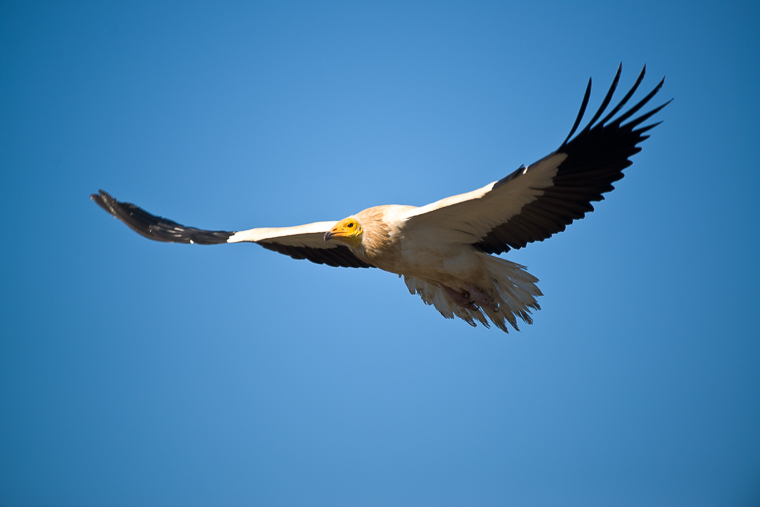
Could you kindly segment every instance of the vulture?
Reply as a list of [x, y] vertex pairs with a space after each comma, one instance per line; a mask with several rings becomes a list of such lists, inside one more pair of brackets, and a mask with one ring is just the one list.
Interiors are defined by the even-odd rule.
[[90, 196], [99, 206], [139, 234], [155, 241], [206, 245], [249, 242], [288, 256], [334, 267], [377, 268], [402, 276], [411, 294], [418, 294], [427, 305], [432, 305], [447, 319], [459, 317], [472, 326], [479, 322], [489, 328], [489, 322], [507, 333], [509, 324], [518, 331], [518, 318], [531, 325], [531, 310], [540, 310], [537, 297], [543, 295], [536, 284], [538, 279], [527, 272], [525, 267], [496, 256], [532, 242], [545, 240], [594, 209], [591, 202], [604, 200], [603, 194], [614, 189], [613, 183], [623, 178], [623, 170], [633, 163], [628, 159], [642, 149], [637, 145], [649, 137], [646, 133], [661, 122], [641, 126], [671, 101], [636, 116], [662, 87], [665, 78], [646, 96], [627, 110], [623, 110], [643, 80], [646, 70], [645, 65], [633, 86], [605, 116], [623, 70], [619, 66], [610, 88], [591, 120], [576, 134], [588, 105], [591, 89], [590, 78], [578, 114], [569, 134], [556, 151], [479, 189], [446, 198], [421, 207], [406, 205], [384, 205], [369, 208], [338, 221], [323, 221], [291, 227], [257, 228], [240, 231], [202, 230], [151, 214], [131, 203], [118, 201], [103, 190]]

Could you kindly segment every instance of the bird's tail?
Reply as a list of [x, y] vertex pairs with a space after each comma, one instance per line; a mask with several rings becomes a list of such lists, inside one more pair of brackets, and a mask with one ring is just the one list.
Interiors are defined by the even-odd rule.
[[526, 271], [526, 267], [498, 257], [482, 254], [481, 256], [485, 267], [492, 281], [492, 294], [499, 308], [496, 313], [486, 308], [482, 308], [497, 327], [507, 332], [505, 319], [517, 330], [517, 316], [528, 324], [532, 324], [531, 310], [541, 310], [536, 298], [543, 295], [537, 285], [538, 279]]
[[539, 280], [526, 271], [524, 266], [496, 257], [485, 254], [479, 254], [487, 275], [489, 285], [480, 288], [493, 298], [493, 308], [475, 305], [471, 308], [466, 308], [454, 302], [440, 285], [417, 278], [404, 276], [410, 293], [419, 295], [426, 304], [432, 305], [446, 318], [452, 319], [458, 317], [474, 327], [478, 321], [486, 327], [490, 327], [489, 320], [503, 331], [508, 332], [507, 321], [514, 329], [519, 330], [517, 323], [518, 317], [528, 324], [532, 324], [531, 310], [541, 310], [536, 298], [543, 295], [535, 283]]

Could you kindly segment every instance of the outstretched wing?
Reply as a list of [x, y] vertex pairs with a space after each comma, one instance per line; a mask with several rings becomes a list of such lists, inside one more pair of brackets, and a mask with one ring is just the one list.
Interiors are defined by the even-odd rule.
[[541, 241], [565, 230], [566, 226], [594, 209], [590, 202], [604, 200], [603, 194], [614, 189], [612, 183], [624, 177], [622, 170], [631, 165], [630, 157], [640, 151], [639, 144], [650, 136], [644, 134], [660, 123], [640, 127], [640, 125], [666, 106], [670, 101], [625, 123], [653, 98], [663, 85], [664, 79], [642, 100], [613, 120], [614, 116], [625, 106], [644, 78], [646, 66], [641, 72], [632, 88], [623, 98], [602, 120], [597, 122], [609, 105], [619, 80], [622, 69], [620, 65], [610, 88], [599, 109], [588, 124], [575, 137], [571, 139], [580, 124], [589, 100], [591, 88], [590, 80], [578, 115], [571, 131], [558, 150], [527, 167], [521, 167], [504, 178], [475, 191], [447, 198], [410, 211], [407, 215], [404, 230], [409, 234], [437, 242], [470, 243], [483, 252], [495, 254], [526, 246], [530, 242]]
[[101, 189], [98, 193], [90, 196], [100, 207], [124, 223], [134, 231], [152, 240], [166, 242], [209, 245], [215, 244], [249, 242], [256, 243], [266, 248], [289, 256], [296, 259], [306, 259], [316, 263], [337, 267], [375, 267], [360, 260], [346, 247], [333, 242], [324, 242], [324, 235], [337, 222], [320, 222], [287, 228], [257, 228], [239, 232], [205, 230], [184, 226], [174, 221], [151, 214], [133, 204], [117, 200]]

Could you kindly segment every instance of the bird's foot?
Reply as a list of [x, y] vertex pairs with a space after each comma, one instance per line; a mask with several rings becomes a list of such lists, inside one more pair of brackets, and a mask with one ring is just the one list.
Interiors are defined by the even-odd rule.
[[491, 310], [493, 312], [497, 312], [499, 308], [495, 301], [493, 297], [474, 286], [468, 284], [466, 287], [468, 289], [470, 298], [481, 307]]
[[474, 303], [470, 298], [470, 294], [466, 292], [461, 293], [443, 284], [439, 283], [439, 285], [444, 291], [447, 295], [454, 303], [463, 308], [470, 310], [477, 310], [477, 307]]

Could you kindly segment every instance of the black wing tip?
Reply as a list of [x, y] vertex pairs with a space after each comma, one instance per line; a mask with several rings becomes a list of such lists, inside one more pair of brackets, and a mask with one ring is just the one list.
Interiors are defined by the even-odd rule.
[[[102, 207], [104, 203], [102, 195], [99, 193], [94, 193], [89, 195], [90, 199], [100, 206]], [[103, 191], [98, 191], [101, 192]]]
[[99, 190], [98, 193], [93, 193], [89, 195], [90, 199], [97, 203], [102, 202], [102, 195], [104, 192], [103, 190]]
[[112, 199], [113, 199], [107, 192], [101, 189], [99, 189], [97, 193], [90, 194], [90, 198], [96, 202], [101, 201], [105, 198]]
[[[672, 99], [644, 114], [634, 116], [663, 87], [664, 79], [642, 100], [616, 117], [633, 95], [641, 83], [646, 72], [646, 66], [643, 67], [632, 87], [604, 118], [600, 119], [611, 102], [622, 71], [620, 64], [610, 87], [596, 112], [586, 126], [575, 135], [581, 123], [589, 102], [591, 81], [587, 85], [579, 113], [568, 136], [558, 150], [567, 157], [559, 164], [550, 186], [542, 187], [543, 193], [502, 224], [495, 226], [474, 246], [485, 253], [497, 255], [510, 250], [522, 248], [532, 242], [541, 241], [565, 230], [568, 225], [594, 211], [592, 203], [604, 200], [604, 194], [616, 188], [611, 184], [623, 178], [623, 170], [631, 165], [630, 157], [641, 151], [639, 144], [649, 136], [643, 135], [660, 123], [640, 126], [670, 103]], [[525, 173], [522, 167], [493, 185], [494, 190]], [[633, 116], [629, 123], [622, 123]]]
[[117, 218], [119, 218], [113, 208], [112, 203], [119, 203], [109, 194], [102, 189], [97, 192], [90, 195], [90, 199], [95, 202], [98, 206], [111, 215]]
[[579, 112], [573, 125], [568, 135], [562, 145], [563, 146], [568, 142], [580, 124], [585, 113], [586, 108], [588, 104], [590, 98], [592, 82], [592, 78], [590, 77], [585, 91], [584, 96]]
[[122, 222], [134, 231], [147, 238], [155, 241], [192, 244], [218, 244], [225, 243], [235, 232], [204, 230], [185, 226], [173, 221], [150, 213], [131, 203], [118, 201], [105, 191], [99, 189], [99, 193], [91, 194], [90, 198], [104, 210]]
[[[624, 97], [612, 110], [608, 115], [598, 122], [599, 117], [605, 112], [616, 88], [622, 71], [622, 61], [618, 67], [611, 86], [600, 107], [590, 121], [575, 138], [573, 136], [580, 125], [589, 102], [591, 87], [591, 79], [590, 79], [577, 117], [568, 135], [560, 146], [560, 150], [566, 146], [575, 139], [593, 128], [604, 127], [624, 106], [628, 102], [643, 80], [648, 66], [644, 64], [634, 84]], [[664, 85], [665, 77], [663, 77], [649, 94], [637, 104], [632, 107], [613, 122], [619, 128], [621, 123], [635, 114], [655, 96]], [[672, 102], [672, 98], [656, 108], [654, 112], [648, 113], [648, 117], [657, 112]]]

